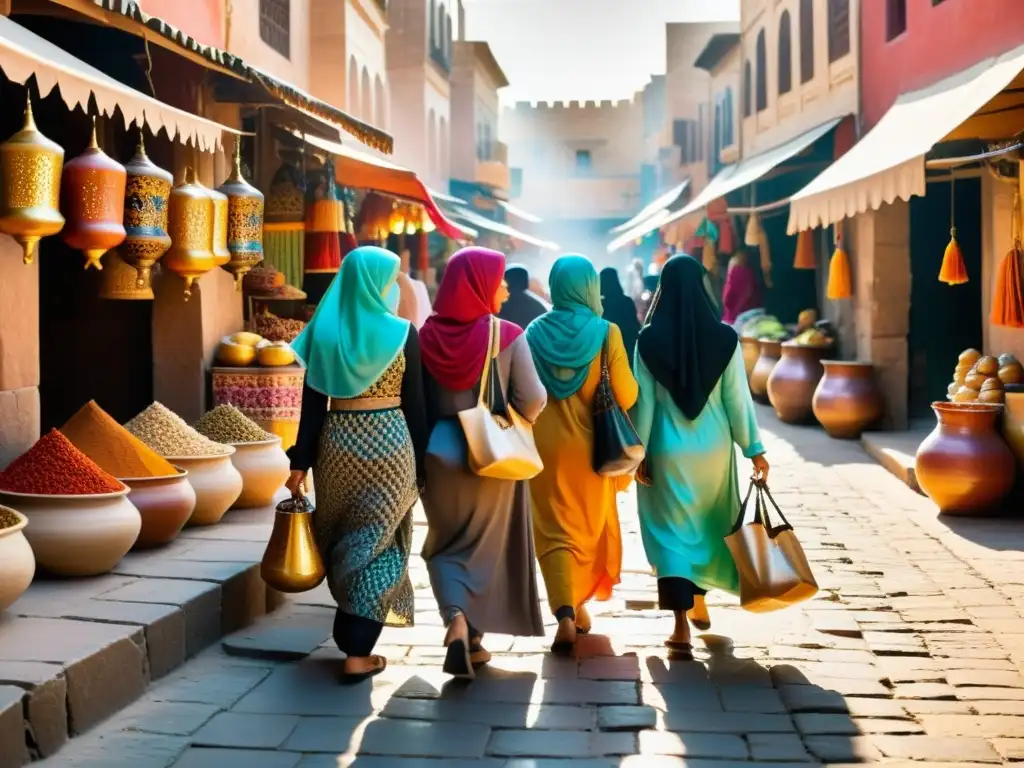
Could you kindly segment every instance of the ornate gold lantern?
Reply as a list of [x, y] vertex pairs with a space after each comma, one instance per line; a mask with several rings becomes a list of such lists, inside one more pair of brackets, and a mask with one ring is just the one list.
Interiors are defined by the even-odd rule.
[[123, 215], [127, 176], [125, 167], [103, 152], [97, 141], [96, 121], [94, 116], [90, 142], [83, 153], [67, 163], [63, 170], [61, 200], [66, 223], [61, 233], [66, 245], [83, 252], [86, 258], [85, 268], [102, 269], [101, 257], [108, 251], [125, 241], [126, 233], [123, 223]]
[[214, 268], [215, 262], [213, 251], [214, 221], [214, 202], [208, 191], [198, 183], [195, 170], [187, 166], [182, 184], [172, 189], [170, 194], [168, 227], [172, 242], [172, 246], [164, 257], [163, 262], [166, 266], [184, 279], [185, 283], [184, 295], [186, 300], [191, 296], [191, 289], [194, 281]]
[[99, 294], [100, 299], [111, 300], [154, 300], [154, 294], [149, 280], [139, 280], [137, 269], [124, 262], [117, 251], [111, 251], [103, 258], [104, 267]]
[[40, 238], [60, 232], [65, 222], [59, 210], [59, 198], [64, 152], [60, 146], [43, 135], [34, 123], [30, 94], [27, 98], [23, 128], [0, 146], [0, 232], [11, 236], [23, 247], [25, 264], [31, 264]]
[[227, 248], [229, 255], [228, 263], [220, 265], [235, 276], [237, 285], [240, 290], [244, 275], [263, 260], [264, 195], [244, 179], [241, 167], [240, 141], [236, 139], [233, 171], [225, 182], [217, 191], [225, 196], [228, 202], [227, 225]]
[[226, 195], [216, 190], [206, 190], [214, 203], [214, 224], [213, 247], [215, 266], [225, 266], [231, 261], [231, 255], [228, 246], [229, 201]]
[[135, 156], [126, 164], [127, 180], [123, 219], [127, 239], [117, 248], [120, 260], [137, 270], [137, 288], [143, 289], [150, 285], [151, 267], [164, 255], [171, 245], [171, 239], [167, 231], [169, 195], [173, 184], [173, 175], [153, 164], [146, 154], [141, 128]]

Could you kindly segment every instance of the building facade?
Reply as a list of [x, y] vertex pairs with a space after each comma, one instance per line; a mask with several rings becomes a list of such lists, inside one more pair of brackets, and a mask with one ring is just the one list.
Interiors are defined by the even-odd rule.
[[[507, 146], [499, 140], [499, 90], [508, 86], [508, 81], [487, 42], [471, 41], [455, 41], [451, 79], [452, 151], [450, 173], [453, 181], [484, 187], [493, 198], [508, 200], [510, 181]], [[451, 193], [460, 196], [459, 191], [453, 187]]]

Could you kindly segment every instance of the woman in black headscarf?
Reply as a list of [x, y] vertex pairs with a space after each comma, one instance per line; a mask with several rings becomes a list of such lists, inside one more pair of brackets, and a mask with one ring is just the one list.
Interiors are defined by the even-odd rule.
[[603, 318], [617, 325], [621, 332], [624, 346], [632, 366], [633, 355], [640, 326], [637, 316], [637, 309], [635, 303], [626, 295], [620, 282], [618, 272], [615, 268], [607, 267], [600, 272], [600, 284], [603, 309]]
[[680, 658], [693, 657], [687, 614], [699, 630], [711, 627], [703, 595], [712, 588], [738, 594], [738, 574], [724, 540], [733, 525], [741, 503], [734, 445], [739, 445], [745, 457], [753, 461], [754, 477], [767, 480], [768, 470], [736, 332], [723, 323], [705, 287], [705, 271], [698, 261], [682, 254], [666, 262], [647, 322], [639, 334], [634, 368], [641, 389], [633, 421], [647, 448], [646, 482], [638, 491], [639, 518], [646, 554], [657, 575], [660, 607], [675, 613], [675, 630], [665, 645]]
[[502, 319], [512, 323], [524, 329], [535, 319], [546, 313], [551, 308], [530, 290], [530, 276], [528, 270], [523, 265], [510, 265], [505, 272], [505, 279], [508, 286], [509, 296], [498, 315]]

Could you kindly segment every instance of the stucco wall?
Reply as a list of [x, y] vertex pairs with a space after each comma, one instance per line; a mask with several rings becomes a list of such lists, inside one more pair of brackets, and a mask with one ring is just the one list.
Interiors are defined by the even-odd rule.
[[307, 91], [310, 86], [310, 47], [309, 43], [310, 7], [312, 0], [290, 0], [290, 56], [286, 58], [266, 44], [260, 37], [259, 10], [259, 0], [232, 0], [227, 45], [229, 50], [250, 64]]
[[192, 37], [204, 45], [223, 48], [225, 44], [224, 36], [225, 32], [224, 17], [225, 0], [135, 0], [146, 13], [162, 18], [177, 28], [184, 30]]

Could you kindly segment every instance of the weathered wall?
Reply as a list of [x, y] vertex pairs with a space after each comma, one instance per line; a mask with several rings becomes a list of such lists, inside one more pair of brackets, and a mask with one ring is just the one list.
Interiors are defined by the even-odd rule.
[[22, 248], [6, 235], [0, 235], [0, 468], [4, 467], [14, 458], [29, 448], [39, 436], [40, 418], [39, 382], [40, 378], [39, 337], [39, 264], [23, 265]]

